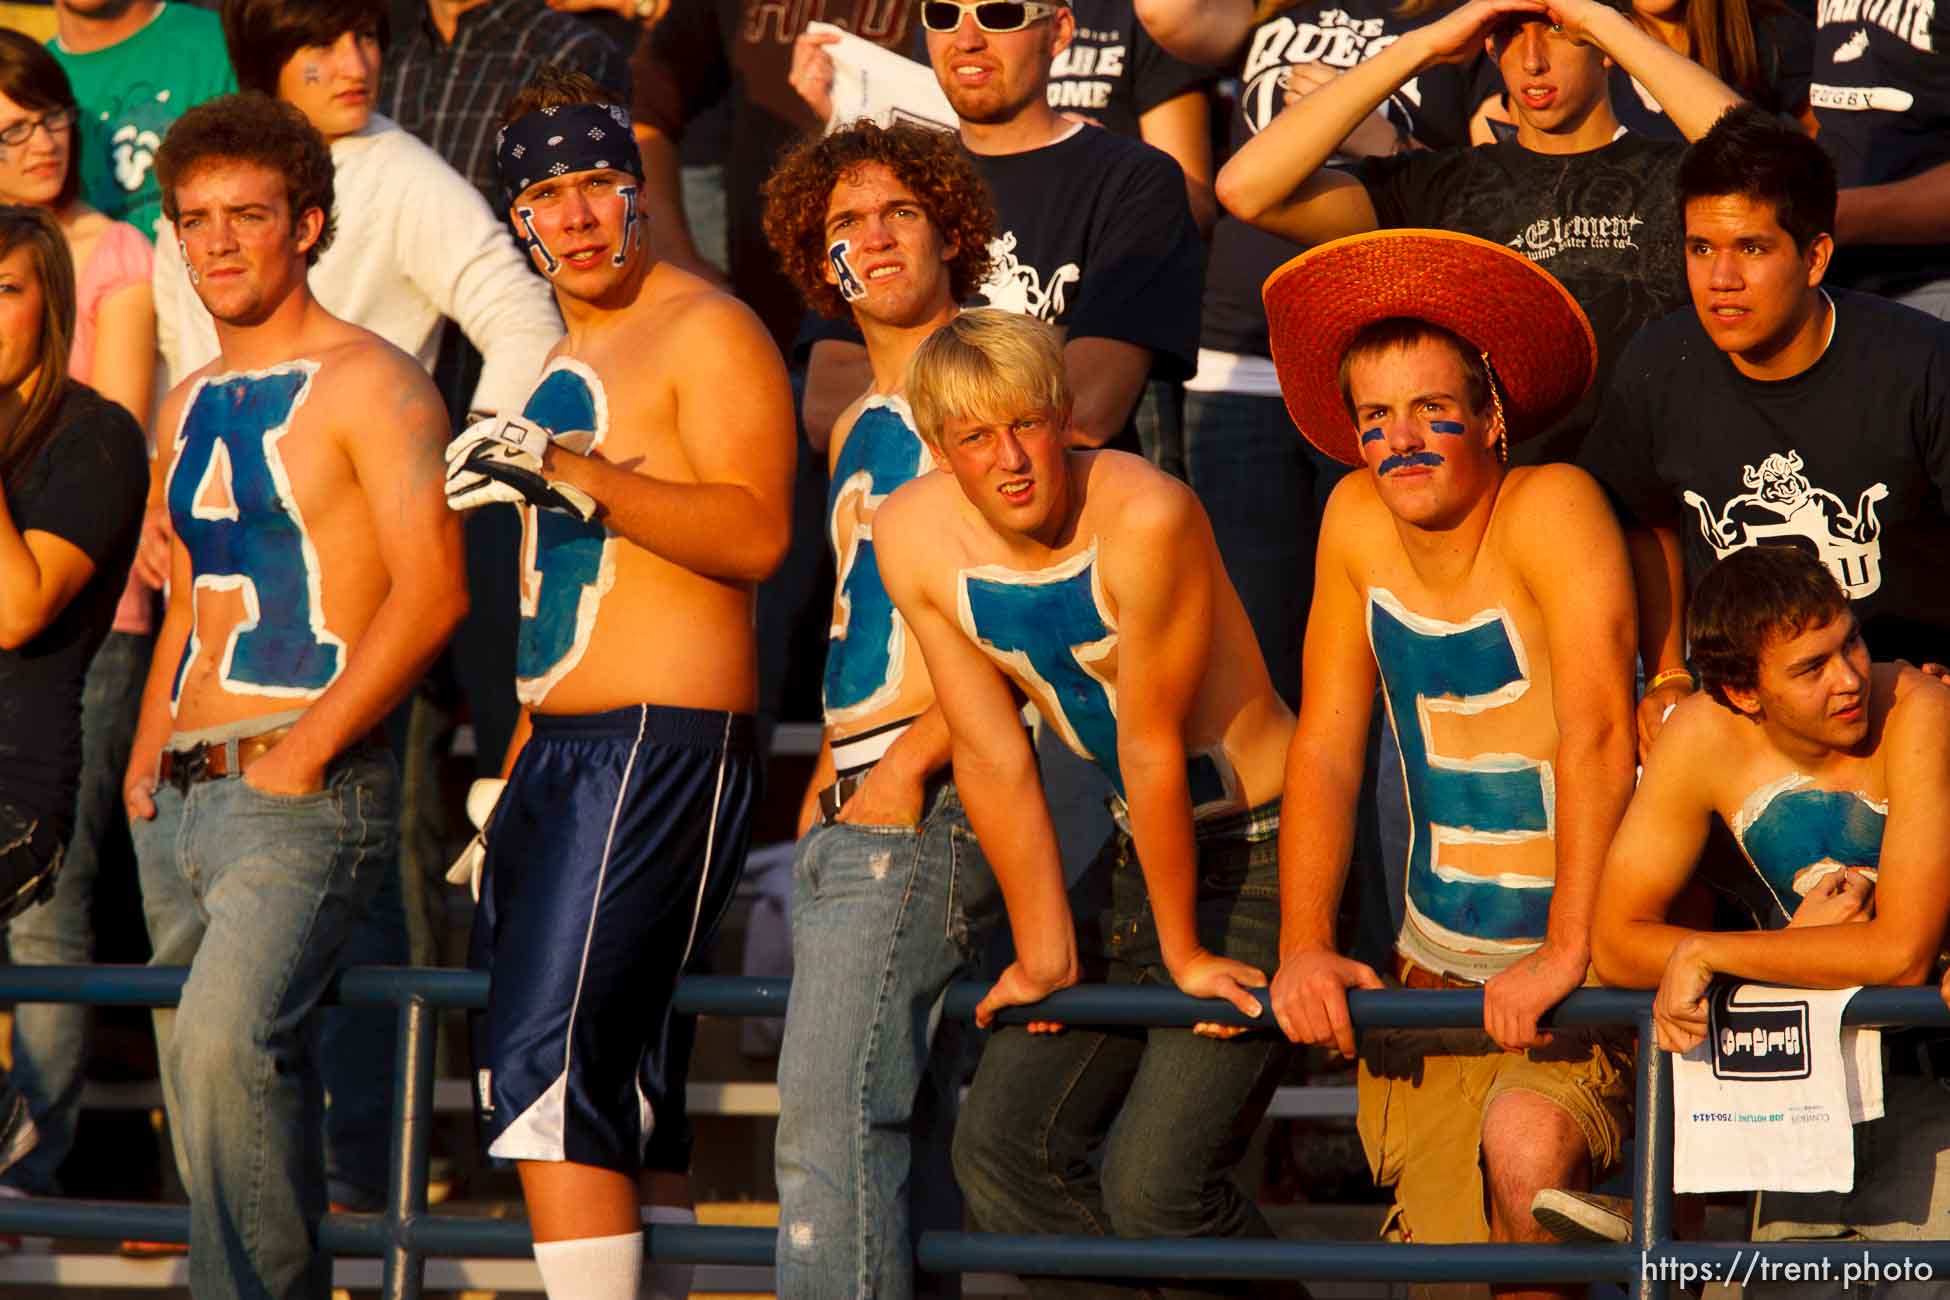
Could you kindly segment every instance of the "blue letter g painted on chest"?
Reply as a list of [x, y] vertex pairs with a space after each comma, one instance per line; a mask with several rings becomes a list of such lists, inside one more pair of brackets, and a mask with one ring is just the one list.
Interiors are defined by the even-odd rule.
[[[316, 365], [305, 361], [259, 373], [223, 377], [197, 389], [182, 424], [167, 488], [167, 502], [175, 530], [190, 556], [195, 588], [239, 588], [246, 606], [218, 672], [226, 687], [239, 693], [307, 697], [327, 687], [340, 671], [344, 645], [325, 629], [319, 563], [303, 524], [277, 447], [308, 395]], [[177, 668], [176, 691], [200, 646], [193, 635]]]
[[[526, 691], [523, 698], [533, 703], [579, 661], [588, 643], [602, 593], [607, 530], [598, 522], [583, 523], [559, 512], [524, 507], [534, 530], [533, 563], [525, 582], [517, 645], [517, 677], [522, 683], [543, 682], [532, 698]], [[593, 372], [573, 360], [558, 360], [534, 388], [521, 413], [556, 436], [575, 431], [591, 431], [596, 436], [591, 448], [600, 444], [606, 432], [606, 403]]]
[[1054, 707], [1056, 716], [1045, 719], [1063, 731], [1067, 743], [1100, 766], [1121, 798], [1124, 788], [1118, 761], [1115, 704], [1109, 684], [1088, 667], [1114, 648], [1117, 634], [1100, 608], [1094, 588], [1096, 547], [1057, 568], [1039, 573], [1014, 573], [991, 568], [961, 574], [964, 627], [990, 655], [1006, 663], [1018, 678], [1037, 687], [1034, 699], [1039, 708]]
[[1506, 622], [1499, 616], [1462, 626], [1417, 619], [1379, 588], [1369, 600], [1370, 634], [1402, 757], [1412, 828], [1407, 894], [1420, 914], [1458, 934], [1501, 941], [1537, 940], [1545, 934], [1551, 888], [1508, 886], [1490, 878], [1462, 880], [1436, 873], [1432, 840], [1437, 826], [1447, 835], [1505, 840], [1550, 835], [1552, 815], [1540, 763], [1525, 759], [1455, 760], [1431, 751], [1423, 703], [1438, 699], [1461, 703], [1458, 713], [1499, 706], [1519, 695], [1528, 681]]

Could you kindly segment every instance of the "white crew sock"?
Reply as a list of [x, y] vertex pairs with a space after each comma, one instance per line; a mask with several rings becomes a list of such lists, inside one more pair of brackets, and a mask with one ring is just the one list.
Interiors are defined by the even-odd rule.
[[596, 1238], [581, 1238], [534, 1243], [534, 1257], [550, 1300], [638, 1300], [644, 1241], [639, 1232]]
[[[641, 1300], [685, 1300], [689, 1296], [694, 1273], [694, 1265], [659, 1261], [653, 1257], [644, 1272]], [[693, 1225], [697, 1222], [694, 1210], [679, 1206], [652, 1205], [643, 1208], [644, 1222], [652, 1224]]]

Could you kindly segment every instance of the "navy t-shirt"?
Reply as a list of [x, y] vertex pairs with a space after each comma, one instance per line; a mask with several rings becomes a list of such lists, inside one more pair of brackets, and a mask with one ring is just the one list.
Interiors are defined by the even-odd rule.
[[[990, 190], [998, 219], [991, 273], [966, 306], [990, 306], [1032, 315], [1064, 329], [1067, 339], [1094, 337], [1125, 341], [1151, 350], [1154, 379], [1183, 380], [1196, 364], [1205, 251], [1187, 201], [1183, 172], [1170, 156], [1135, 139], [1080, 124], [1067, 137], [1038, 149], [1007, 155], [969, 155]], [[800, 337], [802, 349], [821, 339], [862, 341], [850, 316], [835, 321], [812, 317]]]
[[[1394, 0], [1350, 0], [1340, 5], [1301, 5], [1273, 15], [1252, 29], [1238, 76], [1238, 94], [1226, 121], [1228, 156], [1261, 130], [1284, 106], [1283, 80], [1290, 67], [1318, 62], [1343, 71], [1382, 52], [1405, 32], [1441, 17], [1446, 8], [1406, 21], [1397, 16]], [[1214, 230], [1208, 271], [1202, 346], [1219, 351], [1264, 357], [1270, 355], [1261, 290], [1266, 277], [1303, 248], [1222, 212]], [[1388, 118], [1415, 140], [1434, 149], [1468, 144], [1468, 119], [1474, 107], [1466, 91], [1473, 74], [1445, 64], [1408, 81], [1383, 107]]]
[[[1839, 185], [1844, 188], [1904, 180], [1950, 159], [1950, 8], [1900, 0], [1820, 0], [1810, 101], [1820, 125], [1819, 140], [1835, 163]], [[1841, 247], [1828, 273], [1828, 281], [1888, 295], [1950, 276], [1950, 246], [1884, 246]]]
[[1826, 562], [1855, 603], [1873, 657], [1950, 662], [1950, 587], [1943, 579], [1944, 557], [1950, 553], [1950, 323], [1874, 296], [1833, 289], [1837, 315], [1832, 343], [1813, 367], [1789, 379], [1767, 382], [1749, 379], [1712, 343], [1691, 307], [1657, 322], [1635, 337], [1617, 367], [1600, 421], [1587, 441], [1583, 464], [1605, 485], [1628, 522], [1675, 527], [1684, 541], [1689, 590], [1716, 559], [1750, 544], [1785, 541], [1807, 548]]
[[1119, 134], [1137, 137], [1141, 115], [1162, 104], [1214, 81], [1215, 71], [1178, 60], [1159, 48], [1136, 18], [1131, 0], [1071, 0], [1076, 32], [1072, 42], [1052, 63], [1047, 90], [1050, 105], [1060, 111], [1075, 114]]
[[1418, 152], [1365, 161], [1353, 170], [1368, 190], [1381, 228], [1428, 227], [1459, 231], [1515, 248], [1556, 277], [1586, 311], [1596, 338], [1600, 365], [1594, 385], [1578, 408], [1552, 431], [1511, 447], [1512, 463], [1575, 461], [1613, 367], [1628, 342], [1644, 325], [1690, 303], [1683, 267], [1675, 182], [1682, 146], [1626, 134], [1597, 149], [1565, 156], [1530, 152], [1513, 139], [1477, 148]]

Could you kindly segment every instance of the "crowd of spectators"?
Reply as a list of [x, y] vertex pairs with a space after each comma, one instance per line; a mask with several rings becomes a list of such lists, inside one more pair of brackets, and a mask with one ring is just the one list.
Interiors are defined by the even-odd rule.
[[[169, 590], [249, 591], [240, 625], [330, 646], [311, 540], [297, 549], [297, 616], [246, 577], [274, 543], [226, 540], [249, 474], [219, 433], [196, 485], [170, 477], [196, 402], [276, 373], [234, 342], [266, 322], [208, 284], [210, 217], [166, 192], [173, 124], [215, 104], [179, 159], [223, 158], [221, 113], [266, 112], [329, 161], [319, 230], [296, 252], [306, 303], [389, 344], [418, 421], [421, 372], [445, 408], [421, 422], [470, 448], [484, 419], [545, 428], [538, 379], [582, 353], [579, 298], [508, 170], [509, 103], [540, 76], [579, 72], [630, 129], [622, 178], [624, 243], [744, 303], [783, 362], [797, 448], [790, 540], [778, 562], [719, 568], [629, 537], [643, 551], [752, 598], [755, 729], [819, 717], [826, 739], [799, 808], [792, 951], [799, 966], [782, 1059], [780, 1294], [905, 1296], [946, 1284], [914, 1273], [908, 1237], [961, 1207], [1000, 1230], [1248, 1235], [1268, 1230], [1227, 1179], [1296, 1039], [1362, 1055], [1364, 1127], [1405, 1060], [1355, 1051], [1343, 991], [1372, 982], [1489, 988], [1485, 1052], [1543, 1053], [1538, 1015], [1595, 971], [1650, 988], [1706, 940], [1593, 946], [1594, 918], [1663, 929], [1669, 896], [1600, 897], [1610, 840], [1670, 848], [1624, 807], [1664, 728], [1702, 744], [1704, 701], [1760, 718], [1775, 644], [1857, 617], [1861, 640], [1821, 650], [1817, 673], [1950, 661], [1950, 602], [1936, 576], [1950, 524], [1950, 25], [1925, 3], [1777, 0], [684, 0], [21, 0], [0, 4], [0, 292], [47, 305], [15, 357], [0, 333], [0, 890], [14, 962], [88, 963], [94, 889], [131, 816], [154, 960], [235, 966], [266, 1001], [221, 1025], [155, 1016], [178, 1158], [214, 1294], [312, 1294], [306, 1215], [381, 1204], [389, 1139], [391, 1016], [313, 1006], [333, 968], [443, 961], [449, 828], [438, 768], [456, 721], [469, 723], [480, 776], [504, 775], [529, 736], [541, 526], [589, 497], [535, 484], [467, 499], [464, 593], [427, 588], [427, 655], [327, 757], [399, 768], [369, 840], [383, 867], [254, 961], [222, 944], [184, 837], [149, 829], [180, 740], [242, 771], [245, 745], [298, 733], [311, 686], [259, 681], [250, 716], [194, 725], [196, 640], [178, 652]], [[1546, 890], [1532, 929], [1478, 935], [1433, 901], [1442, 826], [1425, 702], [1389, 654], [1479, 625], [1506, 581], [1536, 597], [1505, 620], [1558, 700], [1545, 717]], [[1586, 332], [1590, 373], [1538, 421], [1485, 341], [1527, 269], [1486, 271], [1475, 311], [1396, 334], [1332, 336], [1348, 446], [1305, 420], [1291, 357], [1327, 347], [1329, 304], [1272, 287], [1338, 246], [1403, 230], [1453, 231], [1521, 256]], [[1617, 1045], [1594, 1036], [1573, 1087], [1459, 1074], [1487, 1182], [1458, 1216], [1452, 1170], [1425, 1163], [1400, 1185], [1396, 1231], [1419, 1240], [1540, 1239], [1532, 1195], [1588, 1187], [1618, 1151]], [[1002, 978], [982, 1017], [1083, 977], [1162, 981], [1278, 1018], [1280, 1033], [995, 1034], [955, 1136], [965, 1044], [930, 1019], [948, 978], [980, 969]], [[1093, 541], [1026, 554], [1011, 526], [937, 482], [933, 519], [973, 508], [957, 555], [1006, 592], [1091, 575], [1066, 606], [1003, 606], [1021, 645], [984, 630], [970, 589], [937, 601], [906, 490], [876, 548], [875, 512], [932, 467], [973, 483], [974, 426], [989, 473], [1071, 474]], [[88, 1009], [22, 1006], [0, 1125], [0, 1194], [56, 1196], [79, 1116]], [[1384, 359], [1459, 371], [1471, 397], [1427, 425], [1480, 460], [1485, 589], [1440, 569], [1428, 520], [1381, 488], [1396, 457], [1441, 457], [1381, 376]], [[804, 30], [815, 17], [930, 68], [955, 128], [831, 122], [836, 36]], [[1809, 551], [1832, 577], [1754, 574], [1784, 592], [1772, 614], [1721, 607], [1706, 630], [1740, 652], [1698, 677], [1688, 595], [1729, 556], [1776, 541]], [[1762, 929], [1872, 917], [1868, 892], [1781, 891], [1755, 848], [1712, 841], [1663, 863], [1674, 895], [1703, 850]], [[1898, 920], [1870, 919], [1888, 962], [1855, 982], [1929, 979], [1944, 912], [1892, 860]], [[292, 1079], [263, 1135], [216, 1122], [229, 1097], [183, 1072], [231, 1067]], [[266, 1143], [292, 1192], [262, 1227], [226, 1216], [249, 1195], [236, 1144]], [[1936, 745], [1932, 684], [1886, 673], [1870, 714]], [[1830, 984], [1855, 970], [1838, 956], [1804, 967], [1762, 949], [1714, 950], [1713, 971]], [[656, 1007], [657, 1097], [680, 1095], [688, 1031]], [[853, 906], [885, 878], [890, 835], [915, 837], [900, 908]], [[1910, 809], [1930, 797], [1875, 759], [1863, 785]], [[771, 414], [770, 357], [726, 410]], [[1378, 1181], [1398, 1182], [1401, 1151], [1363, 1127]], [[1214, 898], [1261, 929], [1205, 938]], [[1188, 759], [1167, 782], [1141, 757], [1172, 744]], [[1036, 1278], [1035, 1295], [1128, 1293]], [[1035, 735], [983, 705], [1029, 702]], [[148, 436], [149, 485], [132, 468], [133, 425]], [[1037, 418], [1058, 415], [1056, 451], [1037, 451]], [[1354, 933], [1335, 929], [1351, 860]], [[702, 893], [683, 952], [716, 920]], [[1888, 810], [1893, 845], [1928, 834]], [[1412, 571], [1429, 608], [1398, 604]], [[1198, 655], [1167, 633], [1182, 609]], [[1049, 326], [1019, 337], [994, 311]]]

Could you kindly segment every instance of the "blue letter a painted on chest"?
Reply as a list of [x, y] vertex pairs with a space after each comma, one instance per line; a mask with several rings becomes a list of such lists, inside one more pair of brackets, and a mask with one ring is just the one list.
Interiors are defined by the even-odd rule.
[[1528, 688], [1528, 679], [1505, 618], [1485, 616], [1466, 624], [1445, 624], [1413, 615], [1379, 587], [1369, 594], [1369, 629], [1401, 755], [1411, 818], [1412, 841], [1407, 878], [1408, 897], [1424, 917], [1460, 935], [1499, 941], [1538, 940], [1544, 935], [1552, 889], [1508, 884], [1491, 878], [1456, 879], [1456, 873], [1436, 871], [1433, 840], [1439, 827], [1446, 837], [1495, 842], [1542, 836], [1552, 833], [1552, 811], [1542, 763], [1515, 755], [1462, 761], [1433, 752], [1425, 712], [1431, 700], [1456, 713], [1478, 712], [1509, 704]]
[[[542, 683], [532, 696], [526, 691], [523, 697], [532, 703], [579, 662], [593, 630], [598, 606], [613, 577], [606, 562], [607, 530], [598, 522], [585, 523], [558, 512], [522, 507], [532, 529], [532, 554], [524, 578], [517, 652], [517, 678], [524, 683]], [[553, 437], [583, 430], [594, 434], [591, 450], [602, 443], [607, 432], [606, 397], [593, 370], [567, 357], [554, 361], [525, 402], [522, 415], [547, 429]]]
[[1071, 747], [1100, 766], [1121, 798], [1125, 792], [1118, 761], [1114, 684], [1091, 668], [1115, 648], [1117, 637], [1096, 591], [1097, 547], [1094, 541], [1086, 551], [1051, 569], [1026, 574], [991, 565], [960, 574], [963, 630], [1034, 689], [1031, 696], [1040, 709], [1055, 711], [1045, 720], [1058, 727]]
[[[316, 363], [298, 362], [261, 372], [220, 377], [205, 383], [194, 392], [178, 435], [166, 496], [174, 528], [189, 554], [196, 590], [240, 590], [246, 611], [234, 626], [218, 673], [226, 688], [244, 694], [309, 697], [329, 686], [340, 670], [345, 646], [325, 628], [320, 563], [301, 519], [278, 447], [308, 396]], [[177, 668], [176, 693], [201, 644], [194, 633]]]

